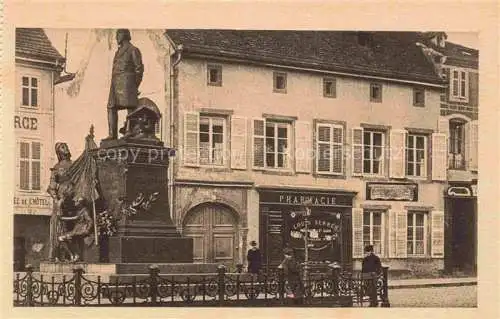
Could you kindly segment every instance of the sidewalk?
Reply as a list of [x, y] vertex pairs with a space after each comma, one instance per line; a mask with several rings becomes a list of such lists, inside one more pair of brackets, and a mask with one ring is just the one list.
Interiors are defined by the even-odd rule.
[[437, 287], [458, 286], [473, 285], [477, 285], [477, 277], [465, 277], [463, 278], [441, 278], [419, 279], [397, 279], [388, 281], [388, 288], [391, 289], [414, 288]]

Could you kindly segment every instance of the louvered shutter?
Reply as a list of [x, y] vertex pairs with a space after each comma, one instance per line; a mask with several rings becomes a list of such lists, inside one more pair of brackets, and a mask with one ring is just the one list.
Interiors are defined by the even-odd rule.
[[339, 125], [332, 125], [332, 138], [333, 142], [332, 149], [332, 172], [336, 174], [343, 174], [344, 170], [343, 166], [344, 158], [344, 130], [343, 126]]
[[397, 212], [393, 210], [389, 210], [389, 228], [388, 226], [389, 234], [389, 239], [388, 241], [389, 245], [388, 254], [389, 258], [396, 258], [397, 254], [396, 253], [396, 247], [397, 219]]
[[265, 163], [265, 119], [253, 119], [252, 124], [252, 132], [253, 136], [252, 145], [253, 154], [252, 159], [253, 164], [251, 165], [255, 168], [263, 168]]
[[396, 214], [396, 245], [395, 243], [396, 257], [399, 258], [407, 258], [407, 211], [398, 211]]
[[184, 120], [184, 151], [183, 153], [184, 165], [195, 166], [199, 165], [199, 112], [186, 112]]
[[466, 122], [464, 126], [464, 133], [463, 137], [464, 143], [464, 148], [463, 153], [465, 164], [465, 168], [466, 170], [470, 170], [471, 150], [471, 127], [470, 122]]
[[405, 175], [405, 170], [406, 136], [407, 131], [403, 130], [391, 130], [390, 135], [390, 178], [404, 178], [406, 174]]
[[432, 179], [438, 181], [446, 181], [447, 173], [447, 152], [448, 154], [447, 145], [447, 139], [445, 134], [439, 133], [433, 133], [432, 136]]
[[363, 174], [363, 129], [359, 127], [352, 128], [352, 176], [359, 176]]
[[311, 126], [309, 122], [303, 121], [296, 121], [295, 124], [295, 162], [296, 172], [307, 173], [311, 173], [312, 149]]
[[353, 258], [363, 258], [363, 209], [359, 208], [353, 208], [352, 211], [352, 250]]
[[431, 214], [431, 257], [436, 258], [443, 258], [444, 256], [444, 211], [432, 211]]
[[478, 150], [479, 152], [478, 143], [478, 121], [476, 120], [477, 121], [472, 121], [470, 124], [470, 144], [469, 142], [470, 148], [470, 162], [469, 169], [472, 170], [478, 170]]
[[247, 168], [247, 154], [246, 149], [247, 127], [247, 119], [243, 117], [232, 117], [231, 120], [231, 168], [236, 169], [243, 169], [243, 170]]

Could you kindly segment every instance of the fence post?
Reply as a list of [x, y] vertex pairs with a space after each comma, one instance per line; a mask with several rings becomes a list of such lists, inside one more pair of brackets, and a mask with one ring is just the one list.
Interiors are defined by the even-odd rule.
[[371, 275], [369, 279], [370, 285], [370, 292], [369, 290], [370, 298], [370, 307], [377, 307], [378, 303], [377, 288], [377, 281], [378, 277], [377, 273], [371, 273]]
[[151, 265], [147, 268], [149, 268], [150, 282], [150, 290], [151, 304], [155, 306], [158, 302], [158, 281], [159, 273], [160, 271], [158, 266], [156, 265]]
[[82, 290], [81, 288], [82, 284], [81, 283], [82, 275], [84, 271], [82, 267], [78, 266], [73, 269], [73, 270], [75, 282], [75, 289], [74, 304], [78, 306], [82, 305], [81, 304], [81, 294]]
[[279, 299], [283, 301], [284, 301], [285, 295], [285, 279], [284, 270], [283, 268], [279, 268], [277, 269], [278, 273], [278, 281], [279, 295]]
[[331, 267], [332, 273], [333, 290], [333, 294], [336, 296], [339, 296], [339, 291], [340, 273], [341, 267], [339, 266], [334, 265]]
[[382, 302], [381, 306], [384, 307], [390, 307], [390, 304], [388, 294], [388, 267], [387, 266], [382, 268], [383, 272], [383, 278], [382, 297]]
[[218, 287], [218, 295], [219, 305], [223, 306], [225, 299], [225, 279], [226, 267], [222, 264], [217, 267]]
[[25, 302], [27, 306], [34, 306], [33, 295], [33, 269], [33, 265], [29, 264], [25, 266], [25, 267], [27, 274], [26, 280], [27, 282], [27, 287], [26, 300]]

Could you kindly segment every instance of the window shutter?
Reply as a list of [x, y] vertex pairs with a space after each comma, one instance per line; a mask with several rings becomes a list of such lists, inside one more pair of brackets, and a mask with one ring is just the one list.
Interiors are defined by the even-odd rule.
[[322, 124], [318, 124], [316, 127], [316, 172], [321, 173], [329, 173], [331, 170], [331, 155], [330, 149], [332, 141], [331, 140], [331, 133], [332, 128], [331, 125]]
[[356, 128], [352, 128], [352, 176], [359, 176], [363, 174], [363, 129], [359, 127], [354, 127]]
[[431, 257], [436, 258], [443, 258], [444, 256], [444, 211], [432, 211], [431, 216]]
[[405, 160], [406, 146], [406, 130], [391, 130], [390, 135], [390, 178], [404, 178], [406, 170]]
[[332, 138], [333, 136], [332, 167], [332, 173], [343, 174], [344, 170], [343, 166], [344, 156], [344, 130], [343, 126], [339, 125], [333, 125]]
[[447, 173], [447, 152], [448, 154], [447, 145], [447, 139], [445, 134], [439, 133], [433, 133], [432, 136], [432, 179], [438, 181], [446, 181]]
[[470, 144], [469, 142], [470, 150], [470, 162], [469, 169], [478, 171], [478, 122], [476, 119], [476, 121], [472, 121], [470, 127]]
[[396, 258], [397, 254], [396, 253], [396, 243], [397, 221], [397, 212], [393, 210], [389, 210], [389, 228], [388, 226], [389, 234], [389, 241], [388, 239], [389, 245], [388, 254], [389, 258]]
[[246, 136], [247, 138], [247, 122], [246, 118], [242, 117], [232, 117], [231, 120], [231, 168], [236, 169], [246, 169], [247, 167]]
[[407, 211], [398, 211], [396, 214], [396, 245], [395, 243], [396, 257], [399, 258], [407, 258]]
[[21, 155], [20, 157], [21, 152], [22, 142], [17, 142], [16, 145], [16, 154], [15, 158], [16, 162], [16, 168], [15, 177], [16, 185], [16, 189], [20, 189], [20, 184], [21, 180], [20, 175], [21, 177]]
[[295, 162], [296, 172], [309, 173], [311, 172], [311, 162], [312, 158], [311, 153], [312, 146], [311, 135], [311, 126], [309, 122], [303, 121], [296, 121], [295, 124]]
[[352, 208], [352, 235], [353, 233], [352, 246], [353, 258], [363, 258], [363, 209], [359, 208]]
[[199, 166], [199, 112], [186, 112], [184, 120], [184, 148], [183, 157], [185, 165], [195, 166]]
[[252, 124], [252, 129], [253, 139], [252, 143], [253, 149], [253, 168], [263, 168], [265, 161], [265, 119], [253, 119]]
[[464, 151], [465, 169], [470, 170], [471, 152], [471, 127], [470, 122], [466, 122], [464, 126], [464, 138], [463, 136], [464, 142]]

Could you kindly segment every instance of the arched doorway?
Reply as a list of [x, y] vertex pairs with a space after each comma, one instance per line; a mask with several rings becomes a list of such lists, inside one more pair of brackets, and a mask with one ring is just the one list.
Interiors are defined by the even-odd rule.
[[238, 222], [237, 217], [233, 210], [223, 205], [211, 203], [207, 203], [198, 206], [190, 210], [184, 219], [183, 226], [183, 234], [184, 236], [193, 238], [193, 255], [195, 263], [220, 263], [230, 265], [237, 263], [238, 255], [239, 240], [238, 231]]

